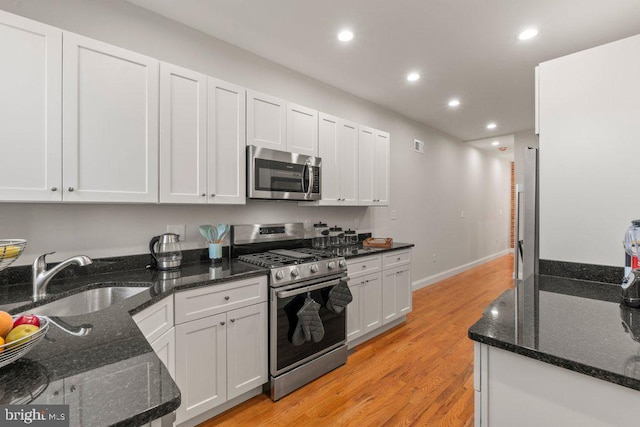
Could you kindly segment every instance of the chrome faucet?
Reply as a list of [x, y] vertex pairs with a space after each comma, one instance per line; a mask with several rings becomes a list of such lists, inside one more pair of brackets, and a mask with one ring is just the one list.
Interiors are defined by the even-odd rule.
[[46, 256], [56, 252], [51, 252], [39, 256], [34, 262], [32, 268], [32, 299], [34, 302], [42, 299], [47, 296], [46, 290], [48, 284], [53, 277], [66, 267], [72, 264], [76, 264], [82, 266], [92, 264], [92, 259], [87, 256], [81, 255], [70, 258], [61, 262], [49, 270], [46, 270]]

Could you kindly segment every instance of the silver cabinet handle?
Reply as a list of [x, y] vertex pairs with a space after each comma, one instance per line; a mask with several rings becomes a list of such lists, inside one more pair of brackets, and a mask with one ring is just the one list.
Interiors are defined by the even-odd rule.
[[366, 269], [366, 265], [363, 265], [362, 268], [365, 269]]
[[210, 197], [214, 197], [217, 195], [212, 193], [210, 196]]
[[224, 326], [225, 324], [224, 320], [223, 322], [222, 320], [220, 323], [221, 326]]
[[230, 298], [229, 296], [225, 296], [224, 298], [227, 302]]
[[365, 283], [369, 283], [369, 280], [365, 280]]
[[201, 196], [204, 197], [206, 196], [206, 193], [202, 193]]
[[233, 323], [235, 322], [235, 319], [234, 320], [233, 318], [229, 320]]
[[57, 187], [52, 187], [51, 190], [52, 191], [54, 192], [57, 191]]
[[73, 192], [74, 190], [74, 188], [73, 187], [69, 187], [68, 190], [69, 192]]
[[399, 257], [398, 256], [397, 261], [400, 261], [402, 259]]

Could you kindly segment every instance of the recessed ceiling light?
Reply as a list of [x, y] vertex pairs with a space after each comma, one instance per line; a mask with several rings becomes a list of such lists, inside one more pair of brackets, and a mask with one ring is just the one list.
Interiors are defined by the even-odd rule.
[[347, 42], [352, 40], [354, 36], [353, 32], [349, 30], [344, 30], [338, 33], [338, 39], [343, 42]]
[[486, 125], [487, 130], [488, 129], [495, 129], [497, 126], [497, 124], [493, 122], [491, 122]]
[[519, 33], [518, 38], [520, 40], [528, 40], [537, 36], [539, 32], [536, 28], [529, 28]]
[[451, 107], [456, 107], [460, 105], [460, 100], [456, 99], [452, 99], [448, 102], [448, 106]]
[[407, 78], [406, 76], [407, 80], [412, 82], [417, 80], [420, 79], [420, 74], [416, 73], [417, 72], [413, 72], [409, 74], [408, 73]]
[[493, 141], [492, 144], [494, 146], [498, 146], [500, 144], [499, 141]]

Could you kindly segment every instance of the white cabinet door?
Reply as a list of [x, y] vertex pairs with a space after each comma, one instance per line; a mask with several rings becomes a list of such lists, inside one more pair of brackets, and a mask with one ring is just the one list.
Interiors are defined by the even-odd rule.
[[359, 280], [363, 281], [362, 294], [363, 330], [363, 334], [367, 334], [369, 332], [382, 326], [381, 290], [382, 290], [380, 275], [379, 273], [364, 276]]
[[322, 170], [321, 183], [322, 199], [321, 204], [334, 205], [338, 205], [341, 198], [341, 168], [340, 157], [339, 134], [339, 118], [324, 113], [319, 113], [319, 155], [322, 159]]
[[207, 147], [206, 143], [207, 127], [206, 117], [207, 111], [207, 80], [204, 74], [162, 62], [160, 66], [160, 203], [206, 203]]
[[247, 145], [253, 145], [261, 147], [283, 151], [287, 151], [286, 144], [286, 101], [272, 96], [247, 90], [246, 100], [247, 116]]
[[158, 202], [158, 60], [68, 32], [63, 32], [63, 183], [64, 189], [63, 200], [78, 202]]
[[172, 328], [150, 344], [157, 356], [163, 363], [169, 372], [170, 376], [175, 380], [175, 328]]
[[349, 281], [349, 289], [352, 295], [353, 299], [351, 303], [347, 305], [346, 309], [347, 323], [347, 343], [363, 335], [363, 315], [362, 306], [363, 302], [362, 297], [363, 288], [364, 284], [362, 278], [357, 278]]
[[359, 178], [358, 183], [358, 197], [360, 205], [373, 205], [374, 193], [374, 187], [375, 183], [374, 178], [375, 154], [375, 130], [364, 126], [360, 126], [359, 131], [358, 146], [359, 160], [358, 164], [359, 170], [358, 174]]
[[354, 123], [323, 113], [319, 113], [319, 155], [322, 159], [322, 201], [318, 204], [335, 206], [348, 205], [358, 205], [358, 125]]
[[53, 27], [0, 11], [0, 55], [2, 62], [0, 70], [0, 168], [2, 175], [0, 182], [0, 200], [15, 201], [60, 201], [62, 182], [62, 144], [61, 140], [62, 116], [62, 31]]
[[287, 129], [287, 151], [310, 156], [318, 156], [318, 111], [292, 103], [287, 103], [287, 115], [286, 119]]
[[267, 382], [267, 347], [267, 302], [227, 312], [227, 361], [228, 399], [232, 399]]
[[410, 312], [412, 307], [410, 271], [410, 267], [404, 266], [385, 270], [382, 272], [382, 310], [383, 324], [386, 324], [400, 317], [404, 316]]
[[226, 314], [224, 313], [176, 325], [176, 382], [181, 392], [182, 402], [176, 413], [176, 424], [179, 424], [193, 417], [211, 409], [226, 401]]
[[209, 77], [208, 86], [208, 203], [217, 204], [246, 204], [246, 148], [245, 115], [245, 88]]
[[339, 145], [340, 173], [340, 183], [341, 205], [349, 205], [351, 206], [358, 205], [358, 160], [359, 156], [358, 149], [358, 124], [341, 119], [339, 123]]
[[388, 133], [375, 130], [375, 158], [373, 174], [373, 179], [375, 180], [374, 189], [374, 197], [373, 197], [375, 205], [382, 206], [389, 205], [390, 168], [390, 142]]

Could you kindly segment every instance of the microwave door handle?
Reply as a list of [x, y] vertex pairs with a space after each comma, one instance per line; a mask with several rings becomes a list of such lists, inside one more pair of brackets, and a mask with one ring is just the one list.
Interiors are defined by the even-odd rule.
[[314, 175], [308, 159], [305, 164], [305, 168], [307, 172], [309, 185], [307, 191], [306, 189], [305, 199], [310, 199], [314, 184]]

